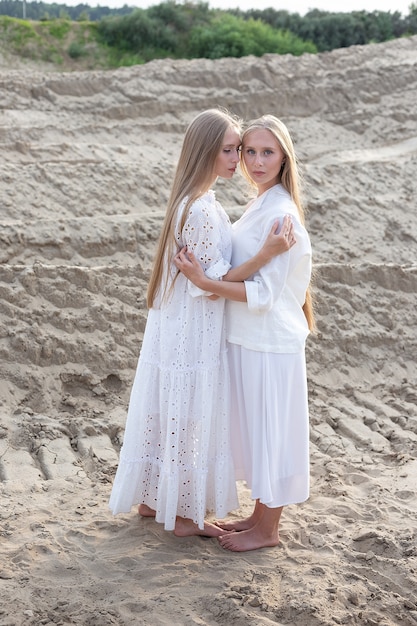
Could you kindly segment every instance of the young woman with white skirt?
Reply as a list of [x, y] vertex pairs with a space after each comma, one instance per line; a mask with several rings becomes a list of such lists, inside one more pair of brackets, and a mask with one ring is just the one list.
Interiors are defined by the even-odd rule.
[[250, 202], [242, 216], [232, 227], [232, 267], [237, 266], [252, 256], [262, 243], [275, 219], [291, 215], [296, 243], [289, 251], [273, 259], [244, 282], [211, 281], [199, 271], [192, 254], [181, 251], [176, 258], [176, 266], [199, 287], [228, 299], [225, 319], [232, 392], [232, 447], [236, 478], [245, 480], [255, 502], [253, 513], [247, 518], [234, 522], [217, 522], [227, 533], [218, 537], [222, 547], [234, 551], [243, 551], [278, 545], [279, 541], [279, 520], [284, 506], [305, 501], [309, 494], [309, 425], [305, 346], [307, 336], [315, 327], [309, 287], [311, 278], [312, 258], [310, 239], [304, 225], [304, 214], [300, 197], [298, 168], [293, 144], [286, 126], [274, 116], [267, 115], [250, 123], [244, 132], [242, 140], [241, 165], [244, 174], [257, 190], [257, 196]]

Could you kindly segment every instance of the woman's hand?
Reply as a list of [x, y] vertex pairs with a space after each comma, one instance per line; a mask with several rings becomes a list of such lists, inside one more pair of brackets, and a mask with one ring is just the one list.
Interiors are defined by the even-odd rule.
[[274, 223], [260, 251], [265, 260], [269, 261], [276, 256], [288, 251], [296, 242], [294, 231], [294, 227], [290, 215], [286, 215], [283, 220], [281, 228], [279, 228], [279, 219]]
[[178, 270], [182, 272], [186, 277], [188, 279], [198, 287], [204, 290], [205, 286], [200, 282], [205, 280], [205, 276], [203, 268], [197, 260], [192, 252], [187, 252], [187, 248], [183, 247], [174, 258], [174, 263]]

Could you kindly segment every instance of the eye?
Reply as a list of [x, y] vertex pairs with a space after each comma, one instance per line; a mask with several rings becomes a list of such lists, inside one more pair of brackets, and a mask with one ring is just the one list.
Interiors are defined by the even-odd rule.
[[273, 153], [273, 151], [268, 149], [264, 151], [264, 154], [267, 156]]

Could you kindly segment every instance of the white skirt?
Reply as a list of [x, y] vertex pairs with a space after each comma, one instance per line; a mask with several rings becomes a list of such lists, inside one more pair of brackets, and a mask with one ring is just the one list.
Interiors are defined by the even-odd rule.
[[206, 513], [212, 512], [218, 517], [224, 517], [232, 510], [239, 507], [231, 452], [229, 411], [230, 405], [228, 365], [223, 324], [223, 306], [221, 300], [214, 301], [201, 297], [193, 299], [185, 293], [180, 292], [181, 280], [180, 276], [169, 307], [150, 310], [130, 399], [122, 449], [109, 503], [113, 514], [130, 511], [132, 506], [143, 503], [156, 511], [156, 521], [164, 524], [165, 530], [174, 530], [177, 516], [193, 520], [202, 530]]
[[239, 345], [228, 343], [229, 364], [232, 389], [232, 412], [231, 417], [232, 449], [237, 480], [244, 480], [251, 491], [251, 497], [272, 508], [305, 501], [309, 495], [309, 423], [306, 367], [304, 351], [294, 354], [268, 353], [250, 350]]

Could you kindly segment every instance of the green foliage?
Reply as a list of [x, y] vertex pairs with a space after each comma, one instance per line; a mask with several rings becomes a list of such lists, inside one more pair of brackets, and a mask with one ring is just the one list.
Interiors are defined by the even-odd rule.
[[78, 41], [73, 41], [69, 46], [67, 51], [69, 56], [73, 59], [78, 59], [84, 56], [86, 56], [87, 52], [85, 46], [81, 43]]
[[170, 56], [177, 58], [187, 56], [187, 43], [190, 32], [195, 24], [209, 23], [210, 16], [208, 5], [203, 3], [196, 5], [188, 3], [179, 5], [169, 0], [146, 10], [137, 9], [129, 15], [118, 17], [111, 17], [105, 18], [98, 23], [98, 33], [102, 42], [111, 47], [116, 47], [122, 51], [140, 54], [144, 60], [148, 60]]
[[107, 53], [106, 62], [107, 66], [111, 68], [126, 67], [130, 67], [135, 65], [139, 65], [145, 63], [145, 59], [138, 54], [134, 54], [127, 52], [121, 52], [116, 49], [108, 49]]
[[63, 61], [63, 58], [59, 51], [59, 49], [52, 45], [43, 46], [40, 57], [42, 61], [48, 62], [57, 65], [62, 65]]
[[55, 20], [49, 21], [44, 21], [45, 27], [49, 30], [49, 34], [54, 38], [62, 40], [68, 33], [72, 27], [71, 21], [64, 19], [59, 19]]
[[[36, 20], [59, 18], [68, 18], [72, 20], [77, 20], [82, 12], [87, 13], [92, 21], [97, 21], [108, 15], [122, 15], [132, 13], [132, 8], [125, 5], [121, 8], [117, 9], [112, 9], [100, 6], [92, 7], [86, 4], [78, 4], [75, 6], [68, 6], [64, 4], [50, 3], [46, 3], [42, 1], [33, 0], [26, 2], [26, 15], [27, 19]], [[0, 0], [0, 15], [7, 15], [12, 17], [21, 18], [23, 15], [22, 0]]]
[[138, 9], [129, 16], [121, 17], [104, 18], [98, 25], [98, 33], [109, 46], [116, 47], [122, 50], [136, 50], [152, 41], [152, 22], [144, 10]]
[[263, 10], [253, 9], [249, 11], [210, 9], [208, 3], [190, 0], [179, 3], [175, 0], [166, 0], [147, 9], [134, 9], [125, 5], [121, 10], [80, 4], [75, 7], [34, 1], [25, 3], [28, 20], [18, 19], [22, 12], [22, 0], [0, 0], [0, 44], [8, 51], [34, 59], [38, 58], [56, 63], [74, 65], [75, 61], [84, 68], [113, 67], [143, 63], [156, 58], [205, 58], [238, 57], [250, 55], [259, 56], [268, 53], [299, 55], [359, 44], [385, 41], [393, 38], [417, 33], [417, 6], [414, 1], [410, 6], [410, 14], [403, 18], [399, 12], [371, 12], [333, 13], [312, 9], [305, 16], [271, 8]]
[[29, 50], [32, 44], [41, 44], [42, 40], [36, 32], [33, 24], [30, 22], [7, 17], [3, 17], [0, 21], [1, 35], [1, 40], [6, 46], [8, 50], [15, 51], [23, 56], [29, 56]]
[[169, 1], [145, 10], [139, 9], [130, 15], [121, 17], [105, 18], [98, 25], [98, 32], [102, 42], [111, 47], [117, 47], [120, 51], [138, 53], [145, 61], [155, 58], [163, 58], [169, 56], [176, 58], [204, 58], [239, 57], [249, 55], [258, 56], [270, 52], [298, 54], [317, 51], [314, 45], [304, 42], [298, 37], [288, 31], [278, 31], [261, 21], [252, 19], [246, 20], [223, 11], [209, 11], [206, 4], [196, 5], [189, 4], [179, 5]]
[[86, 22], [90, 20], [90, 19], [89, 15], [87, 11], [83, 11], [76, 17], [77, 21], [82, 22]]
[[76, 59], [90, 59], [91, 66], [86, 61], [86, 67], [96, 67], [103, 66], [100, 55], [96, 55], [97, 49], [95, 27], [89, 23], [75, 23], [66, 21], [52, 20], [37, 22], [30, 22], [8, 17], [0, 16], [0, 42], [7, 53], [14, 54], [26, 58], [52, 63], [61, 67], [66, 62]]
[[250, 19], [246, 21], [231, 14], [217, 14], [208, 26], [197, 26], [191, 30], [189, 38], [188, 53], [188, 58], [201, 57], [215, 59], [225, 57], [239, 57], [251, 55], [260, 56], [266, 53], [293, 54], [301, 54], [306, 51], [315, 53], [315, 47], [308, 43], [303, 42], [298, 38], [287, 31], [279, 31], [259, 20]]
[[364, 39], [363, 27], [357, 28], [356, 22], [351, 15], [346, 16], [342, 14], [328, 14], [323, 15], [318, 18], [313, 17], [302, 25], [300, 29], [300, 33], [301, 37], [314, 41], [318, 49], [322, 51], [363, 43]]
[[417, 33], [416, 25], [410, 27], [410, 19], [401, 17], [400, 12], [389, 12], [375, 11], [371, 13], [363, 11], [348, 13], [333, 13], [314, 9], [309, 11], [303, 18], [297, 14], [291, 14], [286, 11], [276, 11], [272, 9], [252, 10], [240, 15], [248, 19], [252, 17], [263, 21], [278, 29], [287, 29], [305, 41], [310, 41], [316, 45], [318, 51], [326, 51], [346, 46], [386, 41], [394, 37]]
[[413, 2], [410, 6], [409, 9], [409, 15], [407, 19], [408, 33], [409, 34], [416, 33], [417, 31], [417, 3]]

